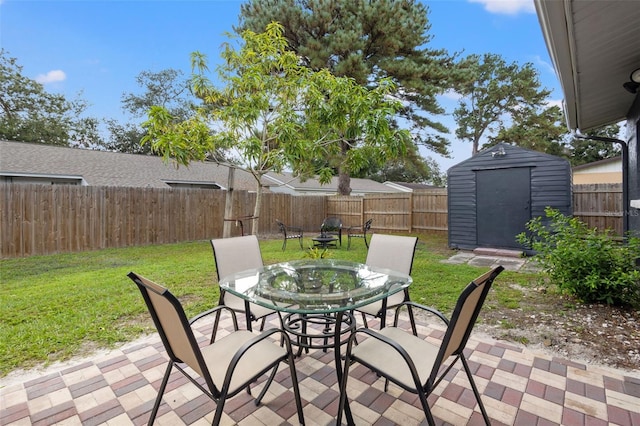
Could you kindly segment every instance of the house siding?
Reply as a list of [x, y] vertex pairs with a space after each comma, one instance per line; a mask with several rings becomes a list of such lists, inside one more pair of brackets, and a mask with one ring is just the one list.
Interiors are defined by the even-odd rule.
[[[640, 172], [638, 163], [640, 159], [640, 146], [639, 142], [640, 136], [640, 92], [636, 97], [627, 117], [627, 142], [629, 151], [628, 190], [629, 200], [640, 200]], [[625, 206], [623, 214], [628, 214], [629, 218], [629, 228], [635, 235], [640, 236], [640, 209], [629, 208], [629, 206]]]

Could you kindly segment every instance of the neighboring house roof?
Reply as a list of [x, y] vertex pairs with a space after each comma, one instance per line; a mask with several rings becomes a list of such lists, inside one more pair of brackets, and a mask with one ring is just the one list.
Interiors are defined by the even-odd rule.
[[404, 192], [414, 192], [423, 190], [436, 189], [442, 188], [437, 186], [420, 183], [396, 182], [387, 181], [383, 184], [396, 190]]
[[621, 156], [615, 156], [617, 157], [612, 157], [576, 166], [572, 168], [573, 171], [592, 170], [605, 171], [609, 171], [616, 170], [621, 172], [622, 168], [622, 163]]
[[572, 170], [574, 184], [615, 183], [622, 183], [622, 156], [617, 156], [573, 167]]
[[[62, 147], [33, 143], [0, 141], [0, 177], [15, 177], [80, 179], [82, 185], [95, 186], [144, 187], [167, 188], [171, 186], [217, 186], [226, 190], [228, 182], [228, 167], [213, 163], [193, 162], [188, 167], [182, 166], [178, 168], [173, 164], [165, 164], [161, 157]], [[256, 182], [249, 173], [239, 170], [235, 172], [234, 189], [256, 191]]]
[[640, 9], [638, 1], [633, 1], [535, 0], [535, 5], [548, 50], [561, 83], [565, 97], [564, 104], [568, 127], [583, 131], [624, 120], [636, 96], [623, 89], [623, 84], [630, 81], [630, 73], [640, 66], [640, 36], [638, 28], [640, 21]]
[[[263, 183], [270, 186], [271, 192], [303, 195], [309, 195], [313, 194], [322, 195], [333, 195], [337, 194], [338, 182], [338, 177], [334, 176], [329, 184], [321, 185], [317, 179], [309, 179], [302, 181], [288, 172], [284, 172], [279, 174], [269, 173], [263, 176]], [[395, 190], [383, 184], [369, 179], [351, 178], [350, 183], [352, 191], [350, 195], [362, 195], [370, 193], [379, 193], [400, 192], [399, 190]]]

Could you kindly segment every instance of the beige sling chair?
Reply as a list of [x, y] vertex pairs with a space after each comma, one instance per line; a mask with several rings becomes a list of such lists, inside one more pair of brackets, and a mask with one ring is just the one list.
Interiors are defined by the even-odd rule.
[[[263, 267], [263, 262], [257, 237], [253, 235], [210, 240], [213, 252], [218, 282], [226, 276], [248, 269], [259, 268]], [[277, 311], [249, 302], [220, 289], [219, 305], [225, 305], [237, 313], [244, 313], [246, 317], [247, 330], [252, 331], [252, 322], [262, 320], [260, 331], [264, 329], [266, 317], [277, 312]], [[212, 341], [215, 341], [217, 327], [221, 312], [219, 311], [216, 316]]]
[[[174, 366], [217, 405], [211, 425], [219, 425], [222, 415], [225, 401], [239, 393], [258, 378], [270, 371], [269, 377], [262, 391], [255, 401], [256, 405], [260, 403], [275, 376], [278, 366], [282, 362], [289, 366], [297, 411], [300, 424], [304, 424], [301, 399], [290, 340], [286, 333], [277, 329], [271, 329], [260, 334], [256, 334], [246, 330], [239, 330], [235, 313], [226, 306], [218, 306], [202, 313], [189, 320], [186, 316], [182, 306], [178, 299], [162, 286], [132, 272], [127, 275], [137, 284], [169, 357], [169, 362], [160, 386], [148, 423], [152, 425], [159, 409], [161, 401]], [[200, 347], [191, 327], [197, 321], [221, 310], [228, 310], [233, 319], [234, 331], [214, 343]], [[186, 366], [204, 380], [204, 385], [188, 373]]]
[[[414, 237], [380, 234], [372, 235], [365, 263], [370, 266], [389, 269], [409, 275], [411, 274], [415, 250], [418, 238]], [[385, 328], [387, 310], [394, 308], [409, 300], [409, 291], [408, 288], [401, 292], [396, 293], [389, 297], [379, 301], [374, 302], [356, 309], [356, 311], [361, 313], [365, 327], [368, 327], [366, 314], [380, 319], [380, 328]], [[415, 331], [415, 322], [413, 317], [413, 313], [409, 307], [409, 315], [412, 328]]]
[[[350, 367], [357, 362], [367, 367], [380, 376], [408, 391], [417, 394], [420, 400], [427, 420], [430, 425], [435, 424], [427, 399], [433, 391], [459, 359], [465, 371], [483, 417], [488, 426], [490, 421], [463, 351], [488, 292], [494, 280], [504, 270], [501, 265], [484, 274], [467, 285], [460, 295], [450, 319], [434, 309], [411, 302], [402, 303], [435, 315], [443, 321], [447, 326], [442, 342], [435, 344], [411, 333], [397, 327], [399, 310], [396, 311], [394, 326], [375, 331], [367, 328], [359, 328], [349, 339], [345, 356], [345, 365], [340, 386], [340, 401], [336, 424], [340, 424], [342, 415], [346, 402], [347, 381]], [[353, 344], [359, 336], [358, 345]]]

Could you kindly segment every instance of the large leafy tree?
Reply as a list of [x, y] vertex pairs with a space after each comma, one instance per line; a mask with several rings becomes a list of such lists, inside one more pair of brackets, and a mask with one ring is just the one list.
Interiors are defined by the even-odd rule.
[[194, 113], [194, 105], [195, 99], [190, 91], [190, 84], [181, 71], [170, 68], [156, 72], [148, 71], [142, 71], [136, 78], [136, 83], [143, 91], [136, 93], [131, 92], [122, 94], [122, 110], [134, 119], [124, 123], [111, 119], [105, 120], [110, 135], [104, 146], [109, 150], [140, 154], [151, 154], [151, 148], [149, 144], [142, 144], [141, 142], [146, 133], [139, 123], [140, 119], [145, 116], [152, 106], [160, 106], [166, 109], [176, 121], [184, 121]]
[[[279, 24], [271, 23], [263, 34], [247, 30], [242, 33], [243, 43], [237, 48], [227, 43], [222, 53], [223, 62], [218, 68], [218, 80], [224, 86], [218, 89], [207, 77], [208, 70], [206, 58], [198, 52], [192, 54], [193, 74], [192, 79], [193, 91], [203, 102], [196, 115], [177, 123], [165, 107], [153, 106], [144, 125], [149, 134], [143, 140], [151, 142], [153, 149], [161, 152], [166, 159], [173, 158], [179, 164], [185, 165], [194, 160], [202, 160], [214, 149], [224, 149], [234, 152], [235, 163], [253, 175], [256, 181], [257, 193], [254, 217], [260, 216], [263, 175], [270, 171], [279, 172], [288, 167], [301, 176], [309, 176], [319, 172], [321, 182], [328, 183], [334, 171], [329, 167], [314, 171], [314, 159], [334, 155], [341, 151], [345, 138], [356, 142], [345, 155], [337, 167], [351, 170], [360, 169], [365, 158], [382, 160], [402, 155], [407, 141], [407, 133], [394, 130], [388, 120], [400, 107], [400, 103], [386, 98], [393, 85], [387, 82], [371, 92], [363, 88], [350, 79], [335, 77], [326, 70], [314, 72], [301, 65], [298, 56], [289, 49]], [[252, 233], [258, 233], [258, 221], [253, 221]]]
[[[573, 166], [589, 163], [621, 155], [621, 148], [619, 144], [588, 139], [577, 138], [567, 131], [564, 119], [564, 115], [558, 106], [551, 106], [538, 111], [528, 108], [520, 108], [512, 114], [513, 121], [509, 128], [501, 127], [496, 135], [487, 136], [489, 142], [483, 145], [484, 148], [503, 142], [561, 157], [567, 158]], [[590, 130], [584, 135], [617, 139], [620, 131], [620, 125], [614, 124]]]
[[260, 33], [272, 21], [281, 22], [290, 48], [299, 55], [303, 64], [313, 70], [329, 69], [334, 75], [351, 77], [359, 84], [366, 87], [375, 87], [384, 79], [390, 79], [394, 84], [393, 96], [404, 103], [398, 121], [410, 129], [414, 144], [425, 147], [442, 155], [448, 155], [449, 140], [442, 135], [449, 131], [436, 117], [445, 112], [437, 100], [437, 95], [457, 85], [462, 80], [465, 70], [456, 66], [456, 56], [450, 56], [446, 50], [429, 48], [432, 37], [429, 33], [428, 9], [423, 3], [412, 0], [403, 1], [387, 0], [370, 1], [364, 0], [253, 0], [242, 5], [238, 31], [249, 29]]
[[460, 139], [472, 142], [472, 154], [476, 154], [479, 149], [480, 140], [485, 136], [505, 127], [505, 123], [515, 118], [523, 122], [530, 118], [529, 114], [541, 108], [551, 92], [542, 88], [538, 78], [538, 73], [531, 63], [520, 66], [516, 63], [507, 64], [500, 55], [488, 53], [483, 55], [471, 55], [463, 62], [470, 73], [468, 82], [461, 87], [460, 91], [463, 96], [453, 113], [457, 124], [456, 135]]
[[[308, 138], [316, 142], [313, 161], [322, 158], [328, 161], [320, 170], [321, 179], [328, 181], [334, 170], [338, 171], [339, 180], [338, 192], [343, 195], [350, 195], [350, 176], [371, 164], [381, 165], [388, 160], [404, 155], [410, 142], [409, 132], [405, 131], [396, 131], [391, 124], [391, 120], [401, 106], [399, 102], [390, 100], [389, 95], [394, 89], [394, 84], [389, 80], [382, 80], [376, 88], [370, 90], [360, 85], [352, 78], [334, 76], [327, 70], [310, 73], [310, 86], [304, 91], [304, 109], [305, 129]], [[298, 167], [301, 173], [314, 172], [309, 163], [302, 162]]]
[[82, 116], [88, 106], [82, 99], [67, 100], [62, 94], [53, 94], [46, 91], [43, 85], [23, 75], [22, 68], [18, 63], [16, 58], [12, 58], [6, 50], [0, 49], [0, 138], [17, 141], [32, 142], [63, 146], [75, 145], [90, 146], [99, 142], [98, 129], [98, 122], [95, 118]]

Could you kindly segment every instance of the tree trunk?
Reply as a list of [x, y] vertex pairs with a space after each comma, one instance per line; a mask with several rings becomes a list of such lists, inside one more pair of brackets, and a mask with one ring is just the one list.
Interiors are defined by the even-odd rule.
[[252, 224], [252, 232], [251, 230], [252, 235], [258, 235], [259, 229], [259, 219], [261, 207], [263, 188], [260, 182], [258, 182], [256, 196], [256, 200], [254, 208]]
[[475, 138], [474, 138], [472, 145], [472, 155], [476, 155], [478, 153], [479, 149], [479, 139]]
[[350, 195], [351, 191], [350, 182], [350, 176], [349, 174], [342, 171], [341, 167], [339, 172], [338, 179], [339, 177], [338, 186], [338, 191], [339, 195]]
[[[350, 195], [351, 191], [350, 182], [350, 174], [344, 170], [343, 165], [340, 165], [338, 169], [338, 195]], [[350, 148], [349, 144], [343, 141], [341, 143], [341, 149], [342, 157], [345, 159]]]
[[235, 167], [228, 167], [228, 179], [227, 190], [225, 200], [224, 219], [223, 226], [223, 238], [228, 238], [231, 236], [232, 226], [232, 222], [228, 220], [233, 218], [233, 195]]

